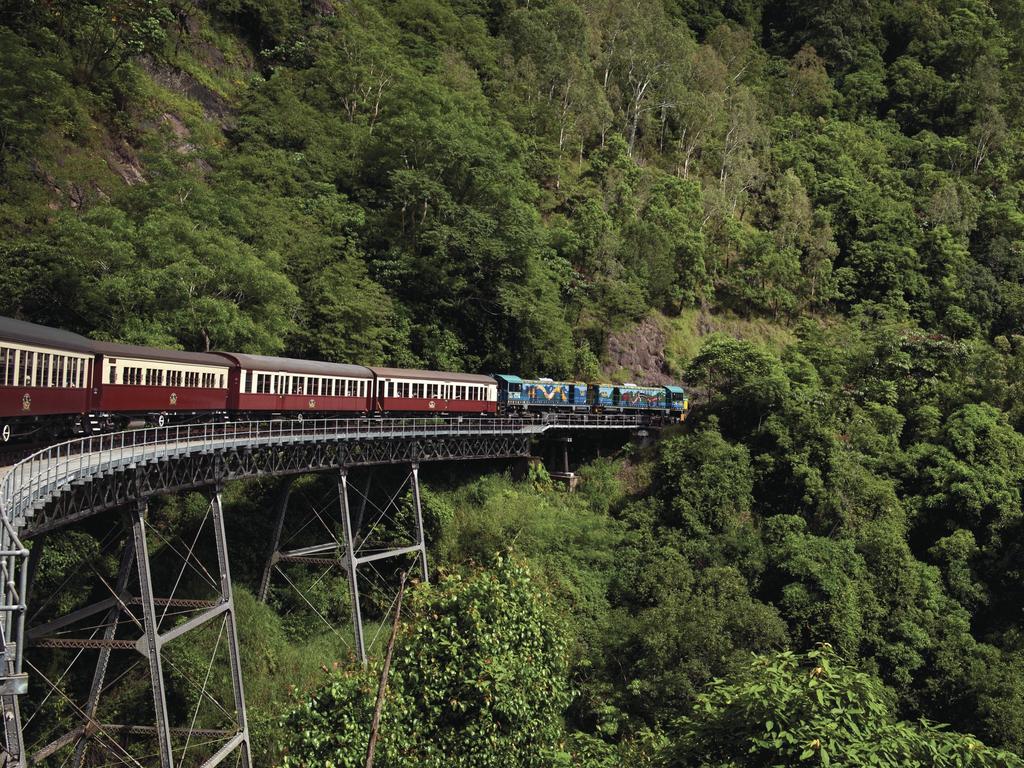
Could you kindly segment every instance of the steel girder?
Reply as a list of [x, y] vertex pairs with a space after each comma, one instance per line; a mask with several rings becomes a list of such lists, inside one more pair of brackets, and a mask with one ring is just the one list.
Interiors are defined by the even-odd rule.
[[61, 528], [92, 516], [157, 494], [192, 490], [244, 478], [283, 476], [360, 466], [454, 460], [519, 458], [530, 456], [531, 435], [469, 435], [426, 437], [406, 439], [368, 439], [227, 449], [193, 454], [151, 462], [141, 462], [134, 467], [97, 476], [73, 485], [64, 493], [47, 504], [27, 521], [21, 536], [28, 538]]

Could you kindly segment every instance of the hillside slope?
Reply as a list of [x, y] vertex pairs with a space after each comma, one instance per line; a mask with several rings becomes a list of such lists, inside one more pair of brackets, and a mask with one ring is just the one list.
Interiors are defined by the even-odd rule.
[[[696, 394], [693, 419], [632, 471], [631, 492], [595, 501], [598, 518], [629, 542], [607, 550], [606, 581], [592, 584], [596, 617], [570, 675], [579, 693], [568, 723], [590, 746], [677, 737], [707, 681], [745, 668], [737, 659], [786, 647], [805, 652], [822, 642], [885, 684], [885, 718], [937, 719], [1024, 754], [1023, 550], [1024, 364], [1024, 11], [1015, 0], [664, 1], [582, 0], [53, 0], [0, 2], [0, 312], [109, 339], [199, 349], [223, 348], [339, 360], [598, 379], [684, 380]], [[538, 531], [537, 548], [562, 533]]]

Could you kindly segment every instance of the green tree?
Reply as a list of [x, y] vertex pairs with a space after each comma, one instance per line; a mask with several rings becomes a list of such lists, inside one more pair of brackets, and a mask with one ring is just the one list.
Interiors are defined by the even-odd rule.
[[928, 721], [910, 722], [897, 719], [890, 694], [877, 679], [844, 662], [826, 643], [802, 655], [791, 652], [757, 656], [709, 685], [694, 707], [693, 714], [678, 720], [676, 742], [665, 751], [662, 764], [668, 768], [696, 766], [769, 766], [783, 764], [852, 766], [869, 765], [898, 767], [1017, 766], [1023, 763], [1017, 756], [986, 747], [973, 737], [952, 732]]
[[[378, 751], [382, 763], [391, 766], [549, 766], [557, 759], [563, 739], [563, 714], [570, 698], [565, 674], [566, 646], [559, 623], [549, 612], [527, 567], [516, 560], [499, 558], [491, 569], [469, 574], [449, 573], [437, 585], [416, 587], [410, 595], [395, 651]], [[333, 764], [352, 767], [363, 763], [375, 688], [372, 677], [337, 671], [328, 685], [288, 716], [286, 727], [294, 736], [283, 765]]]

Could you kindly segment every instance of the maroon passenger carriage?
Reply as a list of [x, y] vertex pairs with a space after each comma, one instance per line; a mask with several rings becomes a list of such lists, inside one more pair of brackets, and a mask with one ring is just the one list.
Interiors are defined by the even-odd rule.
[[370, 410], [373, 376], [369, 369], [361, 366], [305, 360], [232, 353], [216, 353], [232, 363], [230, 387], [229, 408], [244, 419], [248, 414], [260, 419], [275, 414], [284, 415], [343, 414], [364, 415]]
[[497, 383], [492, 377], [482, 375], [422, 370], [375, 367], [368, 367], [376, 379], [374, 409], [381, 412], [491, 415], [497, 413]]
[[46, 432], [48, 437], [78, 429], [90, 409], [90, 392], [94, 356], [89, 339], [76, 334], [7, 318], [0, 317], [0, 441], [7, 442], [15, 436]]
[[155, 425], [209, 420], [211, 416], [225, 418], [228, 406], [228, 390], [231, 365], [221, 356], [205, 353], [196, 353], [102, 342], [91, 342], [95, 357], [96, 376], [93, 388], [92, 411], [103, 426], [123, 427], [137, 419]]

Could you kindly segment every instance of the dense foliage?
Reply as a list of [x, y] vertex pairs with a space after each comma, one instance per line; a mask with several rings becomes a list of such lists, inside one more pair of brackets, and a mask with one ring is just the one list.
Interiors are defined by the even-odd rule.
[[677, 723], [682, 735], [665, 762], [665, 766], [759, 766], [792, 765], [807, 761], [825, 766], [866, 766], [918, 768], [1019, 765], [1018, 757], [988, 749], [974, 739], [942, 730], [929, 722], [913, 723], [894, 720], [891, 703], [879, 681], [842, 663], [827, 644], [800, 656], [789, 652], [757, 657], [726, 679], [712, 681], [707, 692], [697, 698], [693, 714]]
[[[351, 0], [0, 0], [0, 312], [109, 339], [374, 362], [561, 375], [683, 376], [696, 408], [686, 427], [627, 462], [592, 467], [579, 497], [567, 499], [536, 473], [527, 485], [491, 478], [427, 497], [435, 556], [468, 574], [414, 596], [415, 606], [501, 605], [566, 633], [567, 657], [546, 644], [536, 686], [513, 701], [522, 729], [534, 717], [536, 744], [502, 730], [495, 753], [511, 765], [528, 745], [586, 766], [673, 764], [754, 762], [722, 733], [743, 734], [765, 764], [792, 759], [765, 736], [781, 723], [819, 746], [802, 759], [837, 762], [854, 742], [817, 734], [824, 713], [800, 698], [809, 659], [833, 670], [834, 695], [857, 691], [872, 705], [848, 721], [867, 747], [909, 764], [927, 750], [960, 755], [974, 742], [917, 722], [938, 720], [1016, 754], [1024, 753], [1024, 509], [1024, 287], [1024, 64], [1024, 7], [1016, 0], [701, 0]], [[318, 722], [344, 742], [319, 745], [335, 754], [361, 741], [369, 682], [339, 671], [319, 698], [297, 702], [296, 723]], [[440, 699], [407, 700], [399, 664], [388, 760], [423, 760], [395, 713], [412, 711], [452, 761], [470, 753], [445, 726]], [[467, 671], [484, 641], [462, 626], [420, 624], [418, 608], [400, 636], [449, 631], [406, 650], [405, 670], [427, 674], [456, 646]], [[471, 575], [511, 543], [544, 588], [516, 603], [516, 574]], [[91, 546], [72, 538], [50, 549], [39, 577], [59, 580]], [[657, 346], [654, 365], [626, 371], [611, 351], [632, 333]], [[300, 608], [263, 637], [320, 645]], [[244, 530], [236, 574], [253, 574], [261, 529]], [[343, 615], [343, 588], [318, 584], [317, 609]], [[314, 686], [306, 660], [267, 650], [281, 665]], [[496, 721], [489, 704], [465, 715], [486, 734]], [[252, 672], [256, 691], [279, 672], [269, 661]], [[235, 508], [267, 509], [259, 487]], [[431, 697], [464, 683], [441, 675]], [[257, 714], [266, 735], [278, 702]], [[812, 649], [827, 641], [840, 658]]]
[[[395, 644], [396, 662], [389, 679], [386, 719], [382, 719], [378, 761], [389, 766], [497, 768], [508, 766], [539, 768], [552, 765], [558, 756], [562, 731], [562, 715], [569, 699], [565, 667], [565, 644], [558, 625], [546, 612], [526, 566], [498, 559], [492, 569], [465, 577], [457, 573], [444, 576], [438, 585], [415, 589], [406, 610], [411, 614]], [[306, 704], [291, 715], [286, 726], [292, 742], [284, 766], [333, 765], [348, 768], [363, 765], [377, 687], [374, 676], [341, 671]]]

